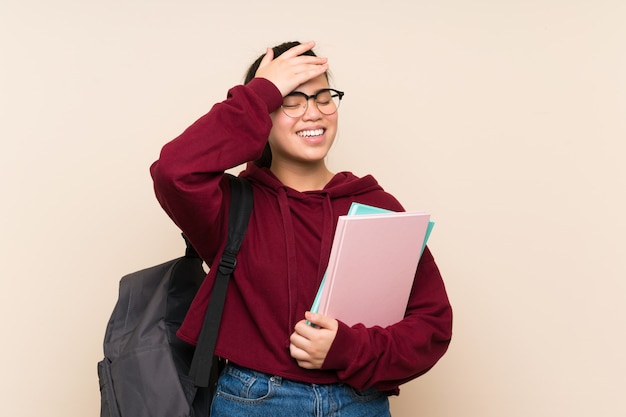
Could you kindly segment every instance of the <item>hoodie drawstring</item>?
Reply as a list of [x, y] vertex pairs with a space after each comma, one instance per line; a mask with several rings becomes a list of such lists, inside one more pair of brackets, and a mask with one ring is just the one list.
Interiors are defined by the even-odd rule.
[[[297, 265], [295, 249], [295, 236], [292, 219], [286, 191], [283, 187], [278, 190], [278, 202], [283, 222], [285, 241], [287, 252], [287, 278], [288, 300], [288, 323], [289, 327], [294, 321], [294, 310], [293, 301], [298, 294], [293, 293], [297, 290], [297, 285], [291, 285], [297, 278]], [[287, 334], [291, 334], [292, 329], [289, 329]]]
[[[299, 277], [298, 278], [296, 247], [296, 238], [288, 195], [285, 188], [278, 189], [278, 202], [283, 222], [286, 251], [287, 273], [288, 309], [288, 325], [292, 326], [296, 323], [295, 310], [295, 305], [299, 295], [297, 292], [299, 287], [298, 283]], [[320, 283], [326, 268], [328, 257], [332, 243], [333, 215], [333, 209], [330, 195], [324, 192], [323, 197], [322, 208], [323, 214], [320, 252], [319, 257], [319, 265], [317, 275]], [[288, 335], [294, 330], [289, 328]]]
[[325, 207], [323, 211], [323, 231], [322, 235], [319, 260], [320, 259], [318, 274], [321, 284], [321, 280], [325, 272], [327, 265], [327, 261], [326, 257], [329, 255], [332, 244], [332, 238], [333, 234], [328, 230], [333, 228], [333, 224], [334, 220], [332, 203], [329, 195], [326, 193], [324, 196], [324, 203]]

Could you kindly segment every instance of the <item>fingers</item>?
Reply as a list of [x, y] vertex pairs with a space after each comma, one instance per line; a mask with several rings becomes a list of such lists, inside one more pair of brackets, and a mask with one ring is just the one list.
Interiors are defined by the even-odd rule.
[[321, 368], [333, 342], [338, 329], [338, 322], [330, 317], [318, 314], [307, 312], [305, 315], [306, 319], [297, 323], [290, 338], [290, 354], [298, 362], [299, 366], [308, 369], [317, 369]]
[[298, 56], [314, 48], [316, 43], [313, 41], [308, 41], [295, 46], [290, 49], [280, 56], [285, 56], [286, 58]]
[[255, 76], [268, 79], [278, 88], [283, 96], [287, 95], [300, 85], [328, 71], [328, 58], [305, 55], [301, 55], [315, 46], [315, 42], [307, 42], [295, 46], [274, 59], [272, 50], [268, 49], [260, 64]]
[[328, 316], [307, 311], [305, 314], [305, 319], [309, 321], [312, 324], [320, 328], [336, 331], [338, 327], [338, 324], [336, 320]]
[[325, 352], [321, 352], [316, 349], [314, 343], [295, 332], [294, 332], [290, 338], [291, 343], [289, 348], [290, 354], [297, 362], [300, 367], [307, 369], [320, 369], [326, 356]]
[[268, 64], [273, 60], [273, 49], [271, 48], [267, 48], [266, 51], [266, 53], [261, 61], [259, 65], [259, 68], [265, 67]]
[[289, 348], [291, 356], [298, 362], [299, 366], [303, 367], [307, 369], [311, 369], [313, 365], [312, 362], [312, 357], [310, 353], [304, 348], [309, 346], [308, 340], [304, 338], [296, 333], [293, 333], [290, 338], [290, 344]]

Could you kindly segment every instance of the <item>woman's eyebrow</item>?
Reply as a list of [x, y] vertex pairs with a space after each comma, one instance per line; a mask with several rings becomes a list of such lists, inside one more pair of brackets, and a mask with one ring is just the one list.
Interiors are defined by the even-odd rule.
[[292, 95], [302, 95], [306, 97], [310, 98], [315, 96], [322, 91], [328, 90], [331, 88], [327, 87], [326, 88], [322, 88], [314, 92], [313, 94], [309, 95], [303, 92], [296, 90], [293, 91], [288, 94], [287, 95], [287, 96]]

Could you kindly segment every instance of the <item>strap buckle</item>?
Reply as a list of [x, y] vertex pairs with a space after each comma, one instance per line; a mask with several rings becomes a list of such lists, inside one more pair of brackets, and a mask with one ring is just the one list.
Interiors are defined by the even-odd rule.
[[234, 270], [237, 264], [237, 260], [235, 256], [229, 253], [224, 253], [221, 258], [218, 267], [219, 272], [225, 275], [230, 275]]

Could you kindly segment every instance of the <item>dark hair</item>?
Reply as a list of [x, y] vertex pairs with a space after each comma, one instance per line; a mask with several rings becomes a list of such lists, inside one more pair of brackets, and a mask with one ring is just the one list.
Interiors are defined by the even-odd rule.
[[[257, 166], [270, 168], [272, 160], [272, 155], [269, 143], [267, 143], [260, 158], [254, 161]], [[302, 43], [295, 41], [283, 43], [272, 48], [274, 59], [290, 49]], [[244, 84], [248, 83], [254, 78], [262, 60], [265, 56], [265, 53], [256, 59], [247, 72], [244, 80]], [[312, 50], [308, 50], [301, 55], [317, 56]]]

